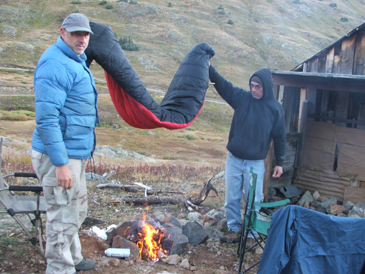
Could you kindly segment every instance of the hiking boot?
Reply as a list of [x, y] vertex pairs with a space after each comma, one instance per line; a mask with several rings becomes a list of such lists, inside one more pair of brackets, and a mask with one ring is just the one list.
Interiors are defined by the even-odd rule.
[[223, 234], [224, 235], [220, 238], [220, 242], [225, 243], [238, 243], [240, 240], [241, 234], [240, 232], [236, 232], [230, 229], [229, 230], [229, 231]]
[[75, 265], [76, 272], [77, 271], [82, 271], [92, 269], [95, 265], [95, 261], [91, 259], [89, 259], [83, 258], [83, 259], [79, 264]]

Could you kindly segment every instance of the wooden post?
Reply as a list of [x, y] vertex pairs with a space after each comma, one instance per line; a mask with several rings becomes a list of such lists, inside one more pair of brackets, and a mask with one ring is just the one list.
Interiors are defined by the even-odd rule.
[[300, 133], [297, 145], [297, 149], [295, 161], [294, 166], [296, 167], [300, 167], [303, 153], [304, 140], [306, 127], [307, 121], [307, 117], [308, 101], [306, 100], [304, 100], [302, 104], [301, 110], [300, 122], [298, 132]]

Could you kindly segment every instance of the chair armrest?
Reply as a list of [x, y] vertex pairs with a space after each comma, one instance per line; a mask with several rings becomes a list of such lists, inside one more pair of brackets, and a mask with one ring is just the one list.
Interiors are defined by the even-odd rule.
[[289, 199], [285, 199], [285, 200], [278, 201], [276, 202], [264, 203], [254, 202], [254, 205], [259, 206], [265, 208], [271, 208], [280, 206], [285, 205], [291, 202], [290, 201]]
[[34, 173], [21, 173], [17, 172], [19, 173], [14, 173], [13, 176], [16, 177], [28, 177], [37, 178], [37, 175]]
[[37, 193], [39, 193], [43, 191], [42, 186], [9, 186], [9, 191], [31, 191]]

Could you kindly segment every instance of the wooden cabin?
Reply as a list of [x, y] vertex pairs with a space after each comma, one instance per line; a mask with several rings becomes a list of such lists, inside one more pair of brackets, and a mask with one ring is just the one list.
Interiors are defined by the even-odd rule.
[[317, 190], [322, 195], [328, 197], [334, 196], [343, 201], [365, 202], [365, 22], [331, 45], [289, 71], [273, 71], [273, 79], [278, 100], [282, 102], [285, 114], [288, 142], [294, 149], [287, 150], [294, 155], [286, 166], [292, 165], [291, 183], [301, 189], [313, 192]]

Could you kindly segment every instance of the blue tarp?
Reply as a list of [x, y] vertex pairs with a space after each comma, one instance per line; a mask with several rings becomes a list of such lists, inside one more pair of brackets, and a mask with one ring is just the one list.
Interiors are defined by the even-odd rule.
[[258, 270], [258, 274], [272, 274], [276, 273], [287, 274], [321, 274], [326, 273], [337, 274], [360, 274], [365, 261], [365, 219], [359, 218], [343, 217], [331, 216], [298, 206], [291, 205], [283, 208], [273, 214], [273, 218], [267, 240]]

